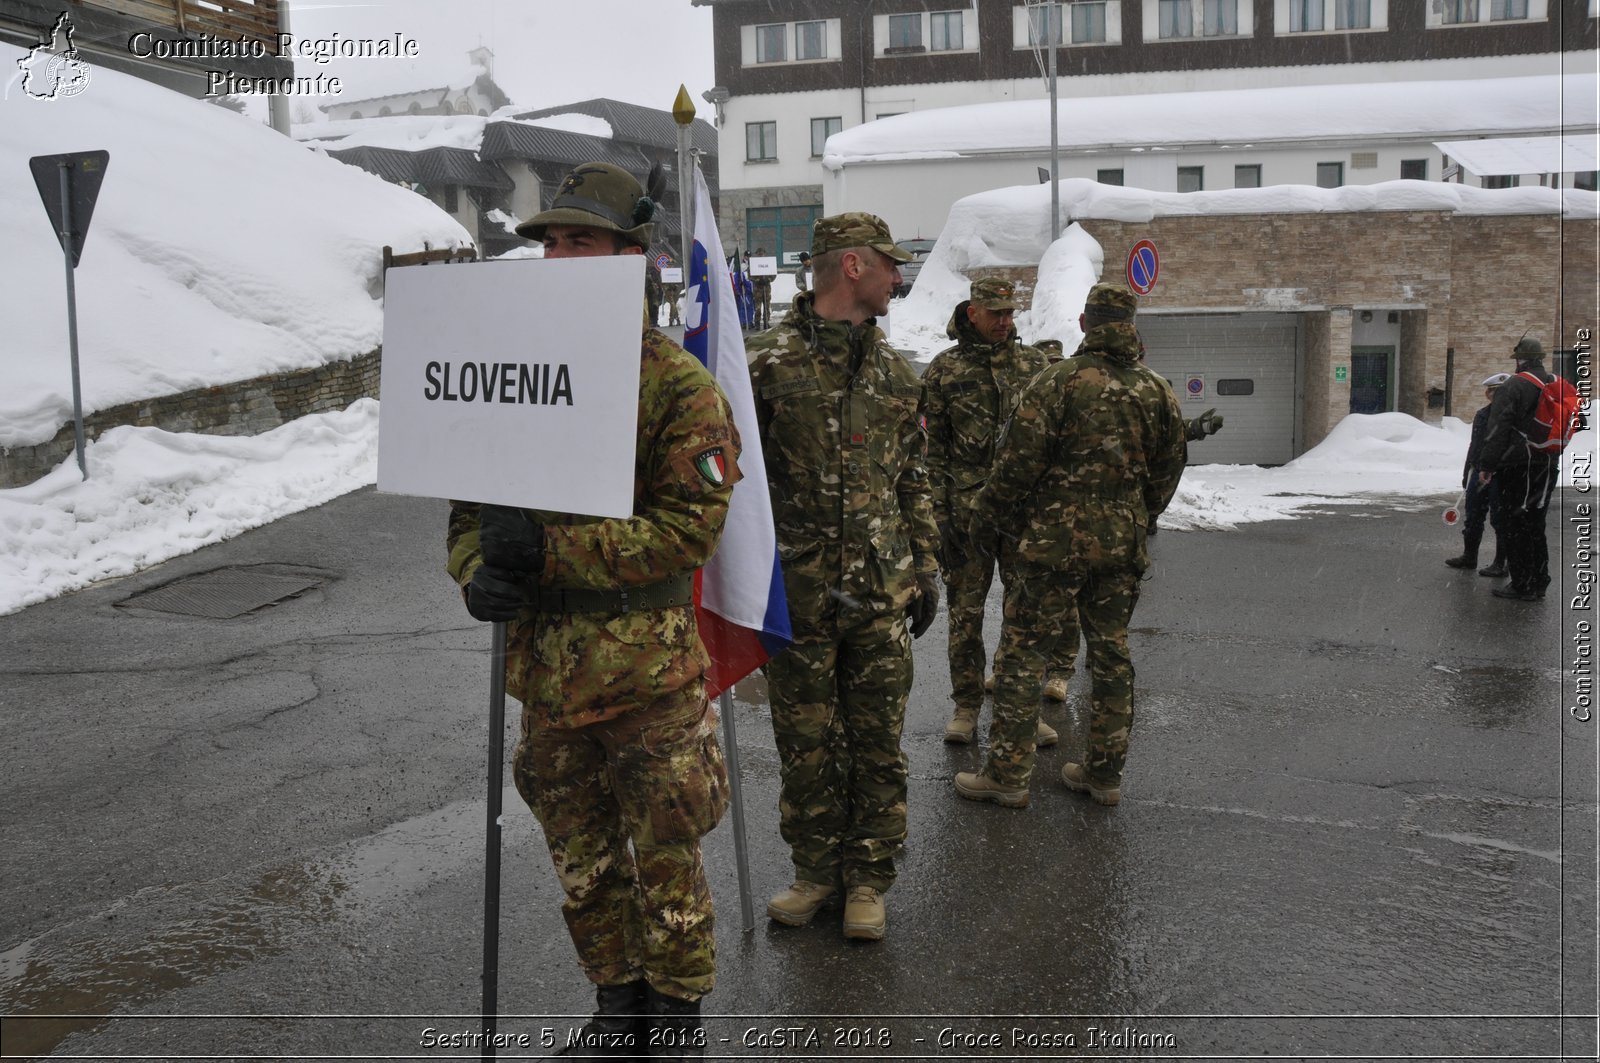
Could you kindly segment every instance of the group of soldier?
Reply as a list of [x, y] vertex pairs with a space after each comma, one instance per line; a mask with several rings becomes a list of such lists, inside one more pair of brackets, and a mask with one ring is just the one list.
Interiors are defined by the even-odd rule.
[[[955, 775], [958, 795], [1016, 809], [1028, 803], [1036, 747], [1057, 739], [1038, 717], [1042, 687], [1071, 673], [1082, 629], [1093, 679], [1085, 757], [1062, 768], [1061, 784], [1105, 806], [1119, 802], [1135, 704], [1127, 632], [1156, 519], [1172, 498], [1186, 460], [1186, 426], [1171, 387], [1143, 365], [1131, 290], [1096, 284], [1079, 319], [1085, 338], [1070, 358], [1020, 343], [1013, 324], [1017, 292], [1007, 281], [977, 280], [951, 320], [952, 346], [920, 377], [878, 328], [908, 257], [876, 215], [849, 212], [815, 222], [804, 287], [776, 325], [748, 339], [749, 372], [794, 641], [765, 665], [781, 773], [780, 830], [791, 851], [793, 882], [768, 902], [772, 921], [800, 926], [840, 900], [845, 938], [880, 940], [907, 822], [907, 759], [900, 743], [913, 672], [912, 643], [934, 624], [942, 589], [950, 608], [951, 742], [971, 742], [984, 692], [983, 604], [997, 565], [1004, 587], [1004, 620], [994, 664], [994, 711], [983, 768]], [[703, 678], [709, 663], [692, 610], [692, 576], [715, 552], [740, 468], [740, 439], [726, 399], [709, 372], [646, 320], [643, 327], [634, 513], [622, 520], [459, 502], [451, 505], [448, 567], [475, 619], [508, 622], [507, 689], [524, 704], [512, 778], [541, 824], [565, 898], [563, 910], [582, 970], [596, 987], [597, 1011], [568, 1048], [580, 1054], [677, 1059], [703, 1054], [700, 1000], [714, 985], [713, 913], [699, 847], [724, 810], [729, 786]], [[655, 205], [631, 174], [593, 162], [569, 173], [548, 208], [518, 227], [552, 258], [645, 253]]]

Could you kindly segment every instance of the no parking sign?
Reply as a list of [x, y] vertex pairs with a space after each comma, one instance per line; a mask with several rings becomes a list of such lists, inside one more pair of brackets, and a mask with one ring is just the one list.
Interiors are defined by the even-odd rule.
[[1204, 398], [1206, 393], [1206, 382], [1204, 376], [1198, 375], [1190, 375], [1186, 378], [1185, 389], [1187, 397], [1194, 398]]
[[1126, 270], [1127, 278], [1130, 287], [1141, 296], [1149, 294], [1155, 285], [1159, 273], [1160, 263], [1158, 251], [1151, 240], [1140, 240], [1129, 253]]

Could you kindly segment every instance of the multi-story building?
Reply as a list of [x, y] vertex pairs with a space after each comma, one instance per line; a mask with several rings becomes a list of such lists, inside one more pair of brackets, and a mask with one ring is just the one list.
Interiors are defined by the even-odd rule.
[[[1044, 57], [1054, 42], [1060, 99], [1331, 84], [1466, 80], [1551, 74], [1570, 66], [1594, 71], [1597, 0], [1077, 0], [1060, 4], [988, 0], [691, 0], [713, 8], [717, 86], [705, 94], [716, 107], [721, 153], [721, 231], [749, 246], [768, 245], [790, 260], [807, 243], [811, 222], [824, 211], [824, 150], [830, 135], [888, 116], [970, 104], [1047, 98]], [[1371, 176], [1387, 180], [1406, 176], [1397, 157], [1394, 172]], [[1442, 177], [1443, 159], [1437, 157], [1430, 178]]]

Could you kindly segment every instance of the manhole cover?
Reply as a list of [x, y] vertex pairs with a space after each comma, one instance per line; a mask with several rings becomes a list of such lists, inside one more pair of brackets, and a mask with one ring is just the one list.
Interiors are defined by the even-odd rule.
[[300, 594], [322, 583], [320, 579], [234, 569], [221, 569], [160, 587], [124, 600], [121, 605], [216, 619], [233, 618]]

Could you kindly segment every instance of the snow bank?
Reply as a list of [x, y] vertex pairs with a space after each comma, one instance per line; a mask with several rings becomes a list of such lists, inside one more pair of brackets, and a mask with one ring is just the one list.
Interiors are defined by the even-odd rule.
[[305, 417], [256, 437], [232, 437], [170, 433], [156, 428], [116, 427], [88, 445], [85, 455], [92, 477], [84, 482], [71, 458], [33, 485], [0, 491], [0, 615], [109, 578], [124, 576], [316, 505], [375, 481], [379, 404], [364, 398], [344, 411]]
[[[0, 102], [0, 242], [7, 250], [0, 272], [6, 303], [6, 387], [0, 391], [0, 447], [46, 441], [72, 414], [62, 254], [33, 184], [27, 161], [30, 156], [106, 148], [111, 158], [76, 276], [84, 410], [348, 358], [380, 344], [382, 315], [378, 291], [381, 248], [387, 244], [405, 250], [466, 244], [469, 236], [455, 221], [424, 198], [321, 155], [233, 112], [97, 66], [91, 86], [79, 96], [55, 101], [35, 100], [13, 86]], [[0, 68], [13, 70], [22, 50], [0, 43]]]

